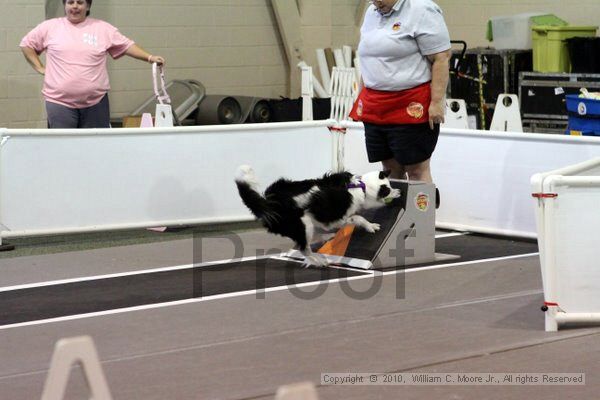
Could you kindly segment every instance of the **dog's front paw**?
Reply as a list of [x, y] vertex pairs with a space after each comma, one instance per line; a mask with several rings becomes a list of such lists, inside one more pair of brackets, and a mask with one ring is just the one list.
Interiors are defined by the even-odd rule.
[[401, 191], [398, 189], [392, 189], [392, 190], [389, 196], [387, 197], [390, 198], [395, 199], [401, 197]]
[[380, 224], [376, 223], [370, 223], [365, 226], [365, 230], [370, 233], [374, 233], [380, 230]]
[[401, 197], [401, 191], [398, 189], [391, 189], [390, 193], [386, 197], [382, 199], [382, 202], [389, 205], [389, 204], [393, 203], [394, 200]]

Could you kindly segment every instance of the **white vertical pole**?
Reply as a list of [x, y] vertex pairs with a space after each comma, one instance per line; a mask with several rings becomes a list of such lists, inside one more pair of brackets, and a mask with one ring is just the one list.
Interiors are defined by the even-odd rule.
[[0, 248], [2, 245], [2, 227], [4, 226], [2, 222], [3, 222], [2, 215], [2, 167], [3, 169], [2, 160], [2, 151], [4, 146], [5, 138], [4, 140], [6, 129], [0, 129]]
[[[329, 95], [315, 76], [312, 73], [312, 80], [314, 91], [317, 97], [321, 98], [325, 98], [329, 97]], [[312, 71], [312, 66], [311, 69]]]
[[554, 332], [558, 331], [558, 323], [556, 319], [557, 311], [558, 313], [557, 307], [553, 306], [549, 306], [547, 311], [545, 313], [545, 331], [548, 332]]
[[[312, 94], [310, 95], [314, 97], [315, 95], [320, 98], [325, 98], [329, 97], [329, 93], [327, 91], [321, 84], [316, 77], [312, 74], [311, 82], [314, 90]], [[301, 69], [306, 67], [307, 68], [311, 68], [311, 72], [313, 67], [309, 67], [304, 61], [302, 61], [298, 63], [298, 67]]]
[[341, 105], [340, 120], [344, 120], [349, 112], [347, 109], [347, 97], [349, 86], [349, 81], [348, 76], [349, 68], [344, 68], [342, 72], [341, 89]]
[[338, 90], [339, 72], [338, 67], [333, 67], [330, 86], [329, 90], [331, 97], [331, 109], [330, 118], [333, 119], [338, 120], [337, 110], [338, 100]]
[[335, 128], [337, 124], [330, 128], [331, 137], [332, 143], [331, 141], [332, 147], [331, 145], [332, 153], [332, 171], [337, 172], [340, 170], [339, 159], [339, 132], [335, 129], [331, 129], [331, 128]]
[[[324, 49], [316, 49], [317, 60], [320, 74], [323, 86], [328, 91], [330, 87], [331, 77], [325, 55]], [[328, 92], [328, 96], [332, 96], [330, 92]]]
[[342, 49], [344, 58], [345, 66], [349, 68], [352, 67], [352, 47], [346, 45], [342, 47]]
[[344, 119], [348, 119], [349, 114], [353, 104], [353, 99], [352, 92], [353, 94], [354, 74], [354, 69], [352, 68], [348, 68], [347, 76], [348, 84], [347, 90], [346, 105], [346, 112], [344, 116]]
[[333, 50], [334, 54], [334, 57], [337, 68], [338, 67], [342, 68], [346, 66], [345, 63], [345, 62], [342, 49], [335, 49]]
[[306, 65], [301, 68], [302, 72], [301, 77], [302, 81], [301, 88], [303, 104], [302, 109], [302, 115], [303, 121], [308, 121], [313, 120], [313, 115], [312, 100], [314, 91], [312, 79], [312, 68]]
[[[544, 263], [541, 267], [545, 269], [546, 279], [546, 284], [544, 290], [544, 301], [559, 302], [559, 293], [557, 293], [557, 282], [556, 259], [555, 255], [556, 247], [555, 243], [556, 238], [555, 233], [555, 214], [554, 210], [556, 206], [556, 199], [542, 199], [544, 210], [544, 249], [539, 250], [545, 252]], [[557, 310], [556, 306], [549, 306], [549, 308], [545, 313], [545, 331], [558, 331], [558, 325], [555, 318]], [[548, 193], [554, 190], [547, 182], [548, 178], [547, 176], [542, 184], [542, 191]]]

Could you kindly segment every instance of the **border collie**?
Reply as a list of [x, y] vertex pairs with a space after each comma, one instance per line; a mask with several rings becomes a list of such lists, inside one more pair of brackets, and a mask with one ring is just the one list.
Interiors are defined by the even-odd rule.
[[379, 224], [370, 222], [357, 213], [362, 209], [372, 208], [382, 206], [400, 196], [400, 190], [391, 188], [388, 172], [374, 171], [361, 176], [355, 176], [348, 172], [329, 173], [320, 178], [295, 181], [282, 178], [271, 184], [262, 195], [258, 190], [258, 182], [251, 166], [243, 165], [238, 168], [235, 179], [238, 190], [243, 202], [269, 232], [290, 238], [295, 242], [296, 247], [305, 257], [307, 265], [326, 266], [328, 261], [311, 251], [310, 244], [317, 231], [331, 231], [348, 224], [353, 224], [372, 233], [380, 229]]

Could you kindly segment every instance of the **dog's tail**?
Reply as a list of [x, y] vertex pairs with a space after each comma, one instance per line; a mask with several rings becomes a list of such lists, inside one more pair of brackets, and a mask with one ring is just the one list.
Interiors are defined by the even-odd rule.
[[277, 214], [272, 208], [269, 202], [262, 194], [258, 192], [258, 183], [253, 168], [247, 165], [243, 165], [238, 168], [235, 177], [235, 181], [241, 198], [243, 202], [254, 215], [268, 226], [275, 222], [277, 218]]

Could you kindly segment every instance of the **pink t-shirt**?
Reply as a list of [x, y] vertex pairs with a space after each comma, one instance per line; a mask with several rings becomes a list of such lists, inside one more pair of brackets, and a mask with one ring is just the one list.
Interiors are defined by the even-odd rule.
[[88, 17], [82, 22], [78, 24], [72, 24], [65, 16], [44, 21], [26, 35], [20, 43], [20, 47], [28, 47], [33, 49], [39, 54], [46, 50], [46, 66], [44, 82], [42, 93], [47, 101], [73, 108], [85, 108], [97, 104], [110, 89], [108, 74], [106, 65], [107, 61], [106, 54], [110, 54], [115, 59], [121, 57], [134, 42], [120, 33], [115, 27], [104, 21]]

